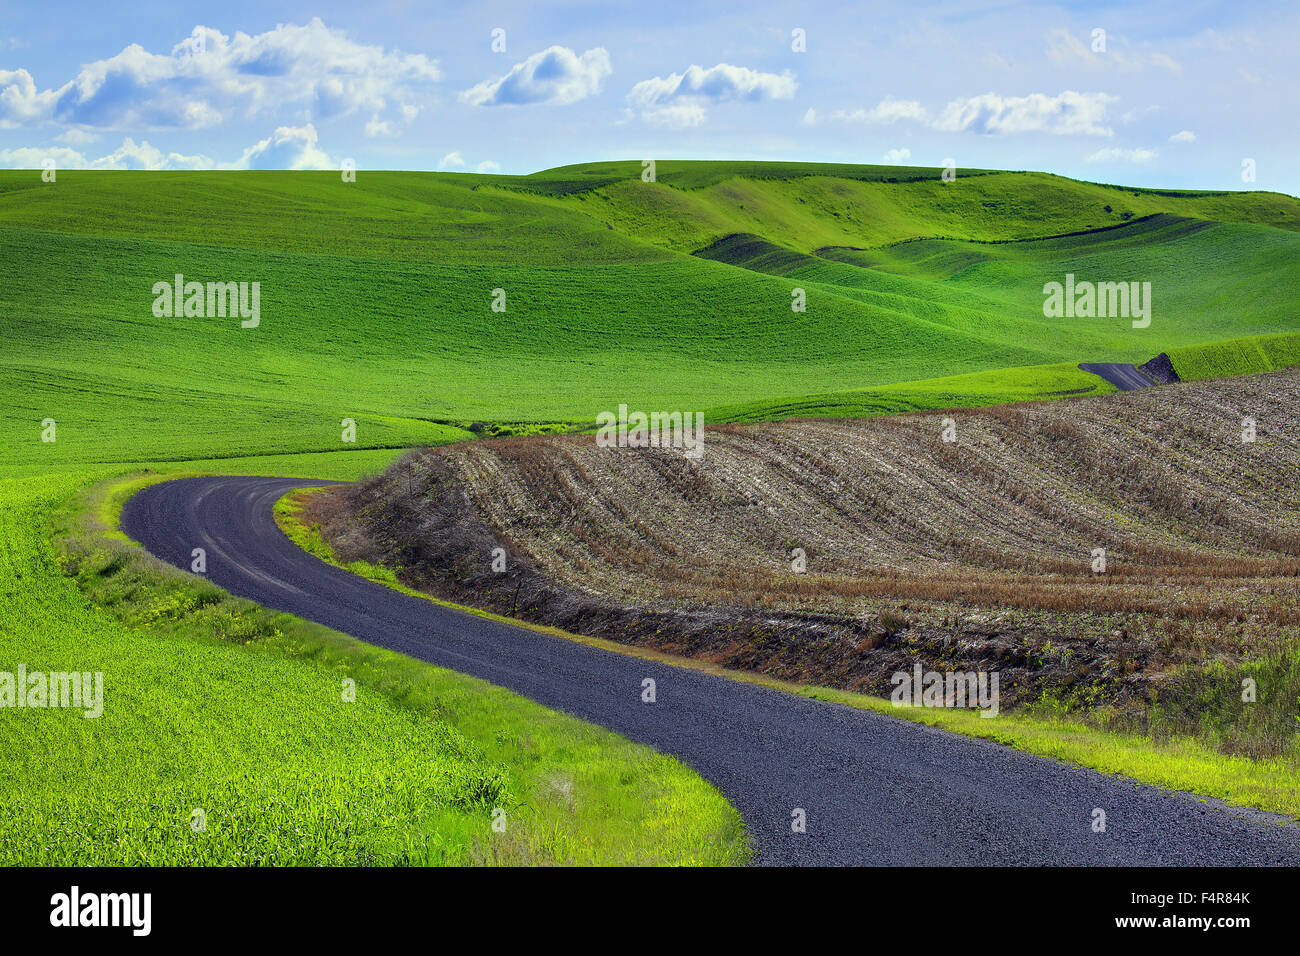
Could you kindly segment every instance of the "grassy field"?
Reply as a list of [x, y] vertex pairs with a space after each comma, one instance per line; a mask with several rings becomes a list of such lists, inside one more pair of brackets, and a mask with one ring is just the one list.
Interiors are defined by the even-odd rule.
[[[103, 672], [105, 684], [103, 716], [92, 720], [69, 710], [10, 712], [4, 719], [3, 801], [6, 826], [1, 857], [5, 864], [380, 863], [411, 859], [447, 862], [463, 859], [490, 832], [481, 823], [496, 805], [513, 802], [504, 768], [485, 759], [450, 725], [418, 717], [379, 694], [359, 694], [355, 706], [341, 705], [336, 672], [262, 651], [265, 642], [284, 639], [275, 625], [190, 582], [157, 587], [129, 568], [120, 553], [76, 554], [78, 568], [121, 621], [90, 604], [58, 567], [49, 549], [42, 515], [92, 476], [72, 474], [53, 479], [4, 482], [5, 667], [18, 658], [31, 670]], [[194, 833], [190, 820], [195, 809], [206, 813], [206, 833]], [[205, 616], [181, 632], [187, 612]], [[204, 631], [220, 632], [220, 639], [203, 639]]]
[[[1269, 290], [1300, 282], [1300, 235], [1275, 227], [1166, 219], [1129, 225], [1081, 239], [1015, 243], [912, 242], [875, 252], [872, 269], [800, 252], [785, 266], [678, 254], [598, 225], [599, 257], [570, 249], [575, 265], [551, 264], [545, 245], [583, 220], [578, 200], [531, 199], [502, 189], [482, 201], [501, 218], [483, 222], [480, 239], [450, 246], [440, 230], [414, 236], [401, 255], [389, 255], [378, 234], [400, 245], [401, 221], [393, 217], [351, 226], [356, 241], [334, 235], [323, 212], [321, 229], [296, 234], [293, 224], [316, 217], [318, 191], [342, 188], [308, 176], [296, 202], [237, 194], [245, 231], [205, 230], [201, 244], [173, 238], [182, 225], [155, 213], [121, 222], [133, 199], [119, 194], [132, 177], [71, 175], [41, 204], [27, 188], [0, 192], [0, 313], [6, 317], [1, 438], [15, 466], [63, 467], [132, 460], [167, 460], [341, 449], [341, 420], [354, 419], [360, 446], [395, 448], [465, 436], [456, 426], [484, 421], [587, 422], [618, 404], [704, 410], [716, 421], [735, 405], [796, 404], [812, 396], [988, 373], [993, 376], [916, 388], [910, 403], [971, 404], [1085, 387], [1084, 381], [1035, 389], [1037, 372], [1020, 379], [1005, 370], [1094, 361], [1141, 361], [1170, 348], [1294, 329], [1290, 300]], [[1150, 328], [1134, 329], [1126, 318], [1055, 320], [1042, 315], [1042, 285], [1065, 274], [1152, 281], [1155, 312]], [[154, 318], [152, 285], [179, 272], [192, 279], [260, 281], [262, 323], [254, 330], [221, 318]], [[505, 222], [519, 202], [535, 202], [539, 240], [522, 260], [503, 264]], [[159, 176], [157, 208], [169, 209], [165, 194], [191, 192], [213, 203], [224, 195], [220, 179]], [[444, 194], [487, 194], [438, 180], [423, 216], [455, 213]], [[59, 423], [58, 443], [34, 442], [47, 417]], [[806, 290], [807, 312], [790, 311], [794, 288]], [[492, 312], [491, 292], [505, 289], [507, 312]], [[397, 218], [402, 193], [380, 208]], [[948, 390], [968, 383], [974, 388], [965, 401]], [[373, 194], [356, 190], [360, 217]], [[880, 185], [880, 189], [922, 189], [924, 184]], [[1026, 220], [1019, 228], [1061, 228]], [[217, 214], [196, 200], [195, 215]]]
[[1300, 333], [1286, 333], [1270, 336], [1254, 336], [1171, 349], [1169, 355], [1176, 372], [1185, 380], [1225, 377], [1252, 374], [1300, 365]]
[[[514, 858], [736, 860], [735, 820], [697, 780], [605, 735], [583, 737], [607, 759], [605, 777], [584, 783], [609, 797], [566, 818], [540, 781], [597, 762], [564, 741], [594, 731], [566, 725], [522, 756], [484, 729], [546, 723], [526, 710], [449, 715], [430, 701], [489, 701], [488, 692], [421, 671], [423, 705], [382, 692], [347, 712], [317, 694], [336, 676], [336, 641], [262, 621], [247, 645], [214, 628], [219, 601], [189, 609], [190, 589], [159, 571], [100, 557], [80, 562], [77, 582], [60, 569], [56, 542], [99, 540], [72, 516], [85, 489], [138, 468], [352, 477], [381, 470], [403, 449], [555, 424], [582, 426], [616, 405], [705, 411], [708, 422], [974, 406], [1111, 390], [1074, 366], [1081, 361], [1143, 361], [1166, 350], [1185, 378], [1276, 368], [1296, 361], [1293, 290], [1300, 278], [1300, 202], [1271, 193], [1167, 193], [1077, 182], [1043, 174], [962, 170], [952, 185], [917, 167], [660, 162], [652, 184], [635, 161], [566, 167], [523, 177], [362, 171], [354, 184], [328, 173], [139, 173], [61, 171], [53, 185], [31, 171], [0, 171], [0, 520], [1, 666], [102, 668], [131, 707], [93, 722], [53, 712], [34, 722], [0, 714], [7, 814], [22, 823], [5, 831], [3, 861], [486, 861], [482, 811], [498, 798], [532, 809], [535, 825]], [[1126, 318], [1046, 320], [1041, 286], [1069, 272], [1090, 280], [1151, 281], [1155, 305], [1151, 327], [1135, 330]], [[260, 282], [260, 325], [245, 330], [236, 317], [155, 316], [153, 286], [180, 273], [190, 280]], [[700, 805], [699, 828], [668, 839], [656, 806]], [[200, 799], [223, 834], [199, 845], [185, 827]], [[667, 796], [639, 790], [649, 773], [678, 781]], [[793, 290], [805, 292], [807, 311], [791, 311]], [[506, 311], [493, 311], [495, 289], [505, 290]], [[393, 829], [381, 817], [423, 822]], [[613, 786], [634, 765], [630, 790]]]
[[[237, 599], [196, 577], [169, 569], [113, 533], [115, 511], [142, 480], [107, 480], [101, 471], [0, 481], [1, 592], [6, 598], [0, 641], [5, 669], [100, 672], [104, 675], [103, 716], [89, 720], [76, 710], [7, 711], [0, 724], [7, 759], [0, 773], [0, 809], [6, 821], [0, 864], [237, 864], [241, 865], [530, 864], [725, 864], [743, 862], [749, 854], [739, 817], [711, 787], [676, 761], [504, 691]], [[354, 477], [369, 459], [335, 455], [329, 460], [279, 459], [272, 470]], [[355, 700], [344, 700], [343, 679], [355, 681]], [[203, 833], [191, 826], [197, 809], [205, 815]], [[503, 832], [491, 827], [497, 811], [505, 812]]]

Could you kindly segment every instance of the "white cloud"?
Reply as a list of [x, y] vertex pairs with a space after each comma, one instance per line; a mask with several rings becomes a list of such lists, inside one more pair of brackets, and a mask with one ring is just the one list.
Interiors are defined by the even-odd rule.
[[[440, 162], [438, 167], [440, 171], [466, 170], [469, 166], [459, 151], [452, 151], [445, 155]], [[499, 172], [502, 168], [499, 163], [491, 160], [485, 160], [475, 165], [475, 171], [479, 173], [492, 173]]]
[[919, 102], [911, 100], [899, 100], [887, 97], [870, 110], [858, 109], [850, 111], [837, 111], [832, 114], [832, 118], [845, 122], [879, 123], [886, 124], [904, 119], [925, 122], [930, 118], [928, 112]]
[[992, 93], [952, 100], [937, 115], [933, 115], [918, 101], [886, 98], [873, 108], [834, 112], [831, 117], [839, 121], [886, 124], [907, 120], [922, 123], [945, 132], [973, 131], [990, 134], [1006, 134], [1041, 132], [1063, 135], [1087, 135], [1110, 136], [1113, 132], [1105, 123], [1108, 106], [1117, 98], [1108, 94], [1065, 91], [1055, 96], [1039, 93], [1018, 97], [1005, 97]]
[[683, 129], [701, 126], [707, 121], [707, 111], [702, 103], [684, 102], [642, 110], [641, 115], [644, 120], [653, 125], [676, 129]]
[[1182, 143], [1188, 143], [1196, 141], [1197, 138], [1194, 132], [1187, 130], [1183, 130], [1169, 137], [1169, 142]]
[[1086, 161], [1090, 163], [1115, 162], [1143, 163], [1148, 162], [1158, 156], [1158, 150], [1144, 148], [1126, 149], [1112, 147], [1098, 150], [1087, 157]]
[[515, 65], [507, 74], [494, 80], [485, 81], [459, 94], [461, 102], [478, 106], [544, 104], [563, 105], [577, 102], [599, 92], [604, 80], [612, 73], [608, 51], [599, 47], [588, 50], [579, 56], [571, 48], [552, 46]]
[[887, 164], [899, 164], [911, 157], [910, 149], [906, 148], [893, 148], [883, 155], [882, 161]]
[[58, 94], [52, 90], [41, 91], [37, 89], [34, 79], [28, 71], [22, 68], [15, 70], [0, 70], [0, 128], [14, 128], [40, 119], [51, 112]]
[[239, 160], [221, 168], [250, 169], [322, 170], [339, 168], [339, 164], [318, 148], [318, 134], [313, 124], [308, 123], [301, 127], [280, 127], [269, 137], [246, 149]]
[[[701, 125], [706, 119], [706, 108], [709, 104], [730, 101], [754, 102], [792, 99], [798, 84], [789, 70], [782, 74], [766, 73], [724, 63], [720, 63], [708, 69], [693, 65], [682, 73], [674, 73], [664, 77], [654, 77], [637, 83], [627, 95], [628, 103], [641, 113], [642, 118], [653, 124], [681, 128]], [[815, 122], [815, 113], [811, 119], [805, 114], [805, 122]]]
[[361, 111], [382, 112], [393, 98], [408, 101], [414, 92], [440, 79], [437, 63], [422, 55], [406, 55], [354, 42], [315, 19], [305, 26], [281, 25], [257, 36], [238, 32], [231, 38], [210, 27], [198, 26], [166, 54], [153, 54], [133, 43], [113, 57], [84, 65], [75, 77], [59, 87], [40, 91], [27, 70], [0, 71], [0, 126], [11, 127], [47, 122], [102, 129], [160, 129], [209, 127], [233, 116], [253, 116], [289, 105], [303, 106], [318, 119]]
[[817, 116], [815, 108], [809, 108], [804, 115], [802, 119], [802, 122], [807, 125], [815, 125], [817, 122]]
[[156, 170], [161, 169], [205, 169], [212, 168], [212, 160], [200, 155], [188, 156], [173, 152], [165, 153], [143, 140], [138, 145], [128, 136], [118, 149], [93, 163], [91, 168], [138, 169]]
[[48, 160], [53, 160], [57, 169], [71, 169], [90, 168], [85, 157], [79, 152], [69, 147], [51, 147], [47, 148], [27, 147], [0, 149], [0, 167], [18, 169], [33, 169], [42, 168]]
[[46, 159], [53, 159], [58, 169], [229, 170], [256, 169], [315, 170], [340, 168], [340, 164], [319, 148], [316, 128], [310, 123], [300, 127], [279, 127], [269, 136], [243, 150], [239, 158], [233, 161], [217, 162], [205, 155], [187, 155], [175, 152], [163, 152], [144, 140], [138, 143], [130, 137], [124, 138], [119, 148], [93, 160], [79, 151], [66, 146], [20, 148], [0, 150], [0, 168], [40, 168]]
[[214, 169], [213, 161], [204, 156], [188, 156], [173, 152], [165, 154], [146, 141], [137, 142], [127, 136], [118, 149], [97, 159], [90, 160], [82, 153], [69, 147], [36, 148], [28, 147], [0, 150], [0, 166], [11, 168], [38, 168], [43, 166], [46, 160], [53, 160], [57, 169], [140, 169], [144, 170], [185, 169]]
[[950, 102], [932, 124], [938, 129], [948, 131], [973, 131], [992, 134], [1009, 134], [1031, 132], [1044, 132], [1062, 135], [1112, 135], [1113, 131], [1104, 125], [1108, 106], [1116, 97], [1103, 93], [1084, 93], [1065, 91], [1055, 96], [1039, 93], [1021, 97], [1005, 97], [989, 93]]
[[374, 114], [371, 118], [365, 125], [364, 129], [365, 135], [370, 137], [387, 136], [393, 134], [393, 127], [389, 122], [380, 120], [378, 114]]
[[177, 152], [164, 153], [158, 148], [149, 145], [148, 140], [141, 140], [137, 147], [133, 139], [127, 137], [117, 149], [95, 161], [94, 168], [99, 169], [212, 169], [212, 161], [206, 156], [184, 156]]

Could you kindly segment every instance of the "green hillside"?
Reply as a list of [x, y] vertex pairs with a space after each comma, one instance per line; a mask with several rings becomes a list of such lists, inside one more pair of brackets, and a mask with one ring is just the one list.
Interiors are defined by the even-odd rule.
[[[631, 160], [566, 167], [523, 177], [361, 171], [353, 184], [332, 173], [63, 172], [49, 185], [35, 171], [0, 171], [0, 535], [6, 543], [0, 563], [0, 670], [22, 661], [123, 674], [113, 692], [136, 708], [96, 728], [58, 715], [46, 723], [0, 719], [9, 793], [4, 860], [71, 861], [93, 844], [97, 861], [178, 862], [196, 858], [181, 815], [197, 799], [228, 808], [247, 840], [213, 844], [211, 858], [232, 863], [245, 851], [303, 862], [475, 860], [490, 803], [507, 793], [526, 803], [546, 827], [546, 838], [514, 849], [556, 859], [712, 862], [736, 858], [735, 818], [694, 774], [571, 721], [536, 732], [536, 753], [518, 754], [501, 742], [502, 708], [513, 708], [509, 732], [559, 718], [422, 671], [423, 707], [414, 717], [408, 679], [375, 678], [376, 699], [347, 717], [314, 696], [335, 676], [332, 637], [294, 635], [237, 607], [231, 620], [257, 625], [248, 642], [209, 606], [217, 598], [133, 564], [94, 537], [75, 584], [56, 560], [82, 490], [138, 468], [351, 477], [382, 468], [406, 446], [471, 439], [481, 423], [585, 423], [622, 403], [645, 409], [704, 410], [710, 422], [806, 415], [861, 415], [1101, 393], [1110, 387], [1076, 367], [1086, 361], [1143, 361], [1164, 350], [1186, 378], [1257, 371], [1299, 361], [1295, 289], [1300, 286], [1300, 201], [1270, 193], [1170, 193], [1077, 182], [1044, 174], [962, 170], [951, 184], [918, 167], [659, 162], [653, 184]], [[1152, 283], [1153, 322], [1136, 330], [1128, 318], [1046, 319], [1042, 286], [1069, 273], [1086, 280]], [[153, 287], [180, 274], [195, 282], [260, 282], [260, 324], [246, 329], [235, 316], [155, 315]], [[619, 818], [554, 819], [538, 786], [547, 765], [582, 760]], [[85, 766], [109, 783], [60, 816], [60, 798]], [[421, 821], [397, 830], [350, 802], [363, 791], [376, 809]], [[291, 708], [271, 754], [249, 738]], [[600, 831], [629, 842], [574, 851], [565, 840]], [[186, 661], [214, 676], [218, 705], [195, 679], [176, 680]], [[698, 827], [673, 845], [655, 827], [686, 816]], [[386, 740], [345, 765], [343, 750], [355, 739]], [[446, 771], [437, 787], [423, 782], [424, 754]], [[651, 775], [673, 783], [656, 797], [638, 783]], [[339, 744], [322, 750], [311, 727], [328, 727]], [[274, 818], [246, 811], [279, 795]], [[169, 713], [174, 740], [150, 736]], [[138, 806], [166, 806], [166, 828]], [[284, 688], [279, 705], [267, 705], [266, 685]], [[713, 840], [702, 861], [687, 844]], [[500, 782], [473, 797], [478, 779]]]
[[1171, 194], [1090, 184], [1039, 173], [1003, 173], [961, 176], [951, 183], [941, 182], [935, 169], [919, 180], [897, 184], [836, 174], [802, 176], [780, 179], [734, 175], [705, 185], [681, 188], [671, 185], [671, 164], [662, 164], [657, 184], [642, 183], [637, 176], [552, 201], [560, 209], [580, 208], [620, 230], [677, 251], [692, 252], [727, 234], [752, 233], [797, 251], [814, 252], [828, 246], [871, 248], [921, 237], [997, 241], [1042, 237], [1107, 227], [1157, 213], [1223, 221], [1259, 223], [1293, 231], [1300, 230], [1300, 202], [1293, 197], [1269, 193]]
[[[1, 356], [7, 413], [0, 428], [13, 465], [36, 467], [338, 449], [343, 418], [355, 419], [360, 446], [392, 448], [465, 436], [460, 426], [475, 420], [586, 422], [619, 403], [711, 410], [1017, 368], [1095, 361], [1141, 361], [1169, 348], [1295, 329], [1293, 302], [1276, 291], [1300, 280], [1300, 206], [1288, 197], [1258, 193], [1173, 196], [1080, 183], [1046, 175], [1002, 173], [891, 183], [893, 168], [833, 169], [778, 167], [756, 177], [747, 165], [661, 163], [661, 182], [604, 181], [636, 164], [570, 168], [537, 175], [588, 178], [595, 184], [563, 198], [500, 185], [504, 177], [363, 172], [353, 184], [326, 173], [66, 173], [53, 185], [23, 171], [0, 174], [0, 312], [8, 326]], [[1134, 329], [1126, 318], [1062, 320], [1042, 316], [1042, 286], [1069, 272], [1083, 278], [1151, 281], [1156, 314], [1150, 328]], [[154, 317], [152, 286], [178, 273], [200, 281], [260, 281], [262, 325], [253, 330], [225, 318]], [[1028, 385], [1001, 374], [1005, 389], [971, 391], [967, 403], [1024, 396]], [[59, 423], [57, 444], [32, 441], [47, 417]], [[790, 310], [794, 288], [806, 290], [807, 311]], [[492, 311], [492, 290], [505, 289], [506, 312]], [[1059, 390], [1087, 387], [1096, 380], [1081, 373]], [[1083, 235], [1033, 240], [1035, 236], [1101, 228]], [[1111, 223], [1132, 210], [1146, 218]]]
[[1246, 375], [1300, 365], [1300, 333], [1288, 333], [1276, 335], [1253, 336], [1195, 345], [1183, 346], [1170, 350], [1169, 354], [1175, 370], [1181, 378], [1188, 380]]
[[[655, 162], [655, 182], [683, 189], [696, 189], [739, 177], [750, 179], [792, 179], [810, 177], [827, 177], [876, 182], [912, 182], [934, 177], [936, 170], [916, 167], [833, 163], [705, 161], [675, 161]], [[553, 168], [522, 177], [504, 176], [483, 177], [494, 184], [541, 193], [568, 195], [631, 180], [641, 180], [646, 171], [645, 161], [626, 160], [597, 163], [576, 164]], [[985, 170], [959, 168], [955, 172], [962, 177], [990, 172]]]

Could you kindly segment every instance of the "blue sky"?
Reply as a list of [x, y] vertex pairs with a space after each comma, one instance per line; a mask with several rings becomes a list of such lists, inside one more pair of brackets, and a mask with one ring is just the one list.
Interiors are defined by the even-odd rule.
[[[334, 168], [351, 159], [359, 169], [455, 169], [522, 173], [567, 163], [618, 158], [779, 159], [940, 166], [950, 158], [961, 166], [1045, 170], [1079, 178], [1137, 185], [1300, 192], [1300, 3], [1102, 3], [938, 2], [792, 4], [779, 2], [519, 3], [159, 3], [146, 0], [123, 10], [104, 3], [6, 3], [0, 10], [0, 166], [175, 168]], [[1242, 179], [1245, 161], [1253, 160], [1254, 182]]]

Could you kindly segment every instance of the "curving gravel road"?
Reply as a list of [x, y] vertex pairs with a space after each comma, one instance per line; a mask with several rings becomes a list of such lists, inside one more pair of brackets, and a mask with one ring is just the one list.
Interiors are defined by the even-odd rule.
[[[188, 569], [193, 547], [206, 548], [208, 577], [229, 591], [406, 654], [481, 678], [679, 757], [716, 785], [744, 816], [762, 864], [971, 865], [1300, 865], [1300, 827], [1265, 815], [1228, 808], [892, 718], [613, 653], [447, 609], [388, 589], [321, 562], [294, 546], [273, 523], [272, 506], [289, 489], [325, 482], [278, 478], [203, 477], [169, 481], [148, 487], [129, 501], [122, 515], [123, 529], [156, 556]], [[642, 679], [656, 680], [657, 703], [641, 703]], [[792, 810], [806, 810], [807, 833], [792, 833]], [[1105, 832], [1092, 832], [1093, 809], [1105, 810]]]

